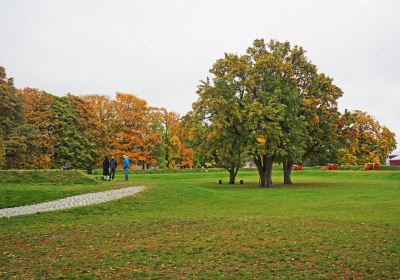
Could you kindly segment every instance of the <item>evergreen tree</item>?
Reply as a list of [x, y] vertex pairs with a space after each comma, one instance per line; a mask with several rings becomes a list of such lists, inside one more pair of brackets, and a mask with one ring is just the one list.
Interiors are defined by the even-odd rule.
[[57, 131], [58, 141], [55, 148], [54, 163], [54, 167], [60, 168], [58, 167], [65, 165], [69, 165], [76, 168], [83, 168], [93, 161], [91, 150], [86, 148], [89, 146], [88, 140], [84, 138], [82, 133], [80, 130], [80, 121], [74, 112], [72, 105], [68, 97], [55, 97], [52, 109], [56, 120], [59, 124]]
[[72, 107], [74, 113], [78, 119], [78, 130], [80, 131], [81, 141], [82, 147], [87, 155], [87, 162], [85, 166], [89, 164], [94, 164], [96, 160], [107, 145], [106, 137], [102, 136], [106, 133], [105, 132], [100, 125], [100, 128], [96, 119], [95, 113], [89, 102], [80, 97], [69, 94], [67, 96], [69, 100]]
[[32, 127], [25, 124], [24, 114], [21, 99], [16, 95], [16, 91], [12, 78], [7, 78], [5, 68], [0, 66], [0, 134], [2, 134], [3, 150], [5, 154], [5, 160], [2, 161], [5, 168], [20, 168], [24, 165], [26, 154], [29, 153], [29, 148], [34, 145], [35, 141], [32, 141], [33, 134]]

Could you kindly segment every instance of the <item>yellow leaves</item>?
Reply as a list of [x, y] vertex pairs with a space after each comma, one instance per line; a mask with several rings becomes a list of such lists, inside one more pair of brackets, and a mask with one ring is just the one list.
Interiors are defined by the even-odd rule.
[[322, 99], [318, 98], [303, 98], [302, 102], [304, 106], [315, 106], [321, 104], [322, 104]]
[[358, 164], [357, 163], [357, 157], [351, 153], [348, 149], [344, 148], [340, 148], [339, 150], [338, 148], [339, 163], [342, 165], [349, 166]]
[[[338, 154], [343, 162], [350, 162], [353, 164], [363, 165], [368, 162], [384, 163], [388, 153], [394, 149], [396, 145], [394, 134], [389, 130], [383, 126], [380, 125], [378, 121], [376, 121], [374, 117], [362, 111], [355, 111], [351, 112], [346, 112], [340, 123], [342, 128], [341, 135], [341, 141], [347, 154], [343, 153], [342, 149], [338, 150], [343, 154]], [[352, 156], [351, 160], [348, 159]]]
[[266, 137], [262, 135], [260, 135], [256, 137], [257, 142], [261, 145], [265, 145], [266, 141]]

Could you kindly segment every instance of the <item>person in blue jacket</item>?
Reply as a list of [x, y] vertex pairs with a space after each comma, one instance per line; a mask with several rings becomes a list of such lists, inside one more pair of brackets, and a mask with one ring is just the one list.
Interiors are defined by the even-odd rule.
[[125, 176], [125, 180], [128, 181], [128, 175], [130, 164], [129, 157], [127, 155], [123, 155], [124, 160], [123, 161], [123, 167]]

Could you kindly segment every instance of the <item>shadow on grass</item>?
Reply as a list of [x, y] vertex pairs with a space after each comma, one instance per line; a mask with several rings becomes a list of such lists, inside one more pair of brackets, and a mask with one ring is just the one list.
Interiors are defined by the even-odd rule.
[[212, 182], [208, 182], [207, 184], [202, 187], [206, 188], [218, 190], [231, 190], [246, 189], [263, 190], [286, 189], [294, 189], [317, 188], [340, 187], [344, 187], [344, 184], [339, 183], [327, 182], [322, 183], [314, 182], [308, 182], [294, 183], [290, 185], [286, 185], [282, 183], [275, 183], [272, 188], [268, 188], [262, 187], [257, 183], [254, 182], [242, 184], [228, 185], [230, 184], [220, 184]]

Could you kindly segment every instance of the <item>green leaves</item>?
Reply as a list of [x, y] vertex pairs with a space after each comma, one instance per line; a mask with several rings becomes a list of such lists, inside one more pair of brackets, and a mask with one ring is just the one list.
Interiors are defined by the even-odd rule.
[[58, 141], [55, 148], [54, 161], [54, 166], [59, 167], [66, 164], [74, 167], [85, 168], [89, 164], [91, 164], [95, 161], [92, 155], [96, 153], [93, 151], [94, 147], [88, 136], [82, 130], [82, 124], [80, 119], [79, 119], [74, 111], [73, 105], [68, 97], [55, 97], [52, 107], [55, 118], [58, 124], [58, 128], [56, 132]]
[[[219, 158], [219, 165], [229, 165], [242, 154], [253, 157], [260, 171], [260, 177], [264, 177], [273, 161], [284, 162], [301, 162], [311, 155], [328, 153], [335, 143], [338, 114], [336, 101], [342, 94], [341, 90], [332, 83], [332, 79], [317, 71], [317, 67], [306, 58], [304, 49], [297, 46], [292, 47], [289, 42], [271, 41], [267, 44], [264, 40], [260, 39], [254, 42], [245, 55], [225, 54], [224, 58], [217, 60], [210, 71], [213, 76], [201, 84], [198, 91], [199, 99], [193, 106], [194, 113], [206, 129], [206, 150]], [[227, 161], [221, 160], [225, 152]], [[271, 178], [264, 178], [266, 183]], [[234, 143], [240, 143], [240, 147]]]

